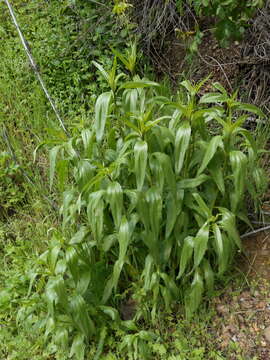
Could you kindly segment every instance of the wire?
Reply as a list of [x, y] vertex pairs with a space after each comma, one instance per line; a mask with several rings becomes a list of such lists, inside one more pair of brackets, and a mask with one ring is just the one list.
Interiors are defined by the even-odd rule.
[[63, 129], [67, 136], [69, 136], [69, 134], [66, 128], [58, 110], [55, 104], [48, 91], [44, 82], [38, 69], [38, 67], [34, 59], [29, 46], [23, 35], [23, 34], [17, 21], [12, 7], [9, 1], [8, 0], [4, 0], [8, 8], [14, 24], [16, 28], [25, 51], [26, 52], [30, 62], [30, 64], [43, 90], [56, 116], [62, 128]]

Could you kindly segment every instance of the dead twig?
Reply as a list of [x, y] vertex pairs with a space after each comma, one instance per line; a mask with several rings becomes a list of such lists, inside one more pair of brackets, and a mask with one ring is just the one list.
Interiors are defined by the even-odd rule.
[[242, 239], [248, 237], [252, 235], [254, 235], [261, 232], [265, 231], [270, 230], [270, 225], [264, 227], [263, 228], [257, 229], [247, 233], [240, 236], [241, 238]]

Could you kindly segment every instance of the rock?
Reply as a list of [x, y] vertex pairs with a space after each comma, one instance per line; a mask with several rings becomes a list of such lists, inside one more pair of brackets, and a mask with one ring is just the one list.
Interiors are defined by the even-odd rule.
[[261, 301], [257, 304], [256, 308], [259, 309], [265, 309], [267, 304], [266, 303], [265, 301]]
[[229, 313], [229, 308], [227, 306], [219, 304], [216, 308], [217, 311], [219, 315], [223, 315]]
[[267, 341], [268, 342], [270, 343], [270, 327], [268, 327], [264, 330], [264, 334], [265, 338]]

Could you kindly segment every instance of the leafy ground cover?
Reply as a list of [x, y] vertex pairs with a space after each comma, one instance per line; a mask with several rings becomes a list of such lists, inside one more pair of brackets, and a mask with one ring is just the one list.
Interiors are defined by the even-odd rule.
[[[254, 359], [266, 360], [268, 355], [268, 344], [263, 334], [269, 323], [269, 279], [262, 280], [261, 272], [257, 271], [261, 279], [247, 282], [245, 278], [238, 275], [219, 291], [206, 307], [201, 307], [200, 311], [193, 322], [188, 322], [179, 314], [161, 316], [156, 326], [149, 329], [154, 335], [154, 339], [147, 338], [144, 333], [140, 336], [147, 341], [137, 340], [140, 352], [142, 344], [146, 343], [151, 358], [176, 360], [183, 359], [203, 360], [208, 359]], [[1, 224], [1, 253], [5, 254], [1, 263], [1, 328], [0, 337], [1, 341], [0, 352], [2, 359], [45, 359], [62, 358], [54, 354], [55, 349], [49, 347], [43, 337], [43, 333], [38, 330], [42, 312], [45, 317], [46, 305], [41, 299], [45, 284], [33, 285], [36, 295], [28, 295], [31, 275], [37, 267], [37, 255], [47, 249], [47, 231], [53, 226], [57, 226], [57, 221], [53, 217], [44, 221], [43, 215], [46, 210], [42, 206], [37, 214], [28, 209], [20, 217]], [[99, 358], [104, 359], [123, 359], [128, 358], [122, 345], [126, 334], [119, 330], [106, 340], [105, 353]], [[93, 345], [88, 357], [92, 359], [97, 351]], [[130, 359], [134, 354], [134, 349], [130, 349]], [[138, 359], [148, 358], [139, 354]], [[146, 330], [142, 324], [139, 329]], [[32, 314], [28, 319], [27, 312]]]
[[[196, 295], [202, 295], [200, 277], [205, 279], [203, 284], [211, 286], [212, 271], [218, 273], [225, 259], [219, 257], [218, 248], [196, 249], [196, 281], [192, 280], [193, 258], [183, 256], [183, 246], [169, 261], [172, 271], [154, 261], [149, 271], [159, 280], [150, 282], [150, 293], [143, 293], [147, 271], [140, 279], [147, 252], [157, 261], [155, 248], [150, 246], [151, 232], [156, 231], [158, 218], [151, 216], [151, 206], [142, 214], [134, 196], [139, 189], [154, 188], [163, 192], [153, 194], [147, 189], [147, 201], [164, 199], [159, 233], [168, 234], [171, 225], [165, 211], [172, 199], [169, 195], [175, 186], [162, 176], [162, 168], [153, 154], [162, 153], [169, 157], [176, 181], [183, 185], [180, 169], [184, 167], [189, 179], [211, 169], [211, 162], [216, 156], [230, 159], [228, 171], [211, 183], [210, 191], [205, 183], [195, 185], [199, 191], [191, 192], [188, 186], [184, 190], [196, 200], [185, 199], [190, 222], [186, 230], [195, 240], [204, 226], [221, 227], [220, 232], [239, 242], [235, 226], [226, 227], [211, 203], [211, 194], [218, 193], [215, 199], [244, 219], [244, 183], [234, 163], [232, 149], [244, 160], [239, 169], [244, 172], [246, 164], [257, 185], [264, 179], [259, 169], [257, 179], [254, 165], [260, 165], [255, 159], [268, 138], [266, 131], [254, 142], [246, 129], [241, 129], [244, 116], [235, 124], [232, 110], [252, 111], [255, 117], [261, 114], [257, 108], [241, 104], [216, 84], [212, 94], [199, 97], [191, 83], [186, 82], [178, 97], [172, 97], [169, 90], [146, 79], [134, 78], [135, 50], [123, 51], [128, 29], [120, 27], [111, 13], [93, 2], [45, 2], [35, 1], [28, 4], [16, 0], [18, 17], [45, 79], [72, 134], [72, 139], [68, 141], [58, 126], [30, 70], [5, 9], [1, 13], [1, 76], [0, 86], [1, 120], [5, 125], [1, 139], [0, 184], [1, 193], [0, 236], [1, 265], [0, 276], [0, 357], [4, 359], [151, 359], [185, 360], [214, 359], [267, 359], [267, 339], [269, 296], [269, 278], [264, 282], [250, 282], [234, 271], [216, 279], [216, 286], [193, 319], [186, 320], [181, 299], [174, 305], [174, 282], [184, 281], [187, 291], [191, 282]], [[127, 252], [117, 260], [124, 248], [118, 247], [117, 230], [125, 241], [126, 222], [121, 218], [121, 192], [113, 192], [117, 180], [128, 193], [130, 201], [125, 192], [122, 210], [129, 222], [133, 219], [135, 237]], [[113, 280], [109, 304], [100, 304], [98, 298], [107, 282], [99, 278], [104, 269], [104, 258], [110, 266], [105, 275], [115, 275]], [[181, 131], [190, 129], [191, 138], [185, 153], [196, 154], [192, 165], [174, 155], [175, 148], [184, 142]], [[85, 241], [91, 229], [97, 239], [101, 233], [102, 209], [104, 220], [103, 231], [108, 235], [98, 248], [90, 238], [90, 249]], [[122, 148], [127, 140], [131, 150], [127, 148], [119, 173], [109, 164], [115, 164], [118, 150]], [[43, 141], [58, 145], [50, 153], [51, 166], [46, 150], [39, 149], [33, 165], [33, 150]], [[219, 120], [213, 128], [192, 120], [200, 119], [203, 111], [213, 122], [216, 115]], [[146, 255], [136, 256], [142, 228], [148, 236], [139, 248]], [[88, 267], [94, 265], [94, 293], [89, 285]], [[181, 259], [186, 277], [173, 279]], [[85, 203], [91, 185], [95, 189], [88, 210]], [[61, 216], [59, 212], [62, 203], [61, 195], [64, 189], [76, 195], [72, 198], [65, 192]], [[111, 40], [119, 65], [112, 61], [112, 52], [108, 45]], [[84, 341], [94, 323], [97, 333]], [[97, 191], [103, 191], [98, 203], [103, 207], [95, 206]], [[232, 196], [228, 199], [223, 192], [223, 182]], [[140, 315], [138, 322], [130, 321], [135, 311]], [[89, 160], [92, 155], [96, 168], [89, 168]], [[208, 220], [209, 207], [217, 218]], [[90, 128], [96, 104], [95, 125]], [[154, 310], [151, 317], [143, 304]], [[214, 240], [214, 231], [209, 231], [208, 239]], [[129, 294], [137, 292], [138, 297], [133, 300]], [[250, 179], [248, 188], [255, 198]], [[206, 253], [204, 266], [199, 260]], [[57, 181], [53, 183], [53, 174], [58, 173]], [[177, 135], [180, 141], [169, 141]], [[187, 121], [180, 127], [182, 116]], [[93, 307], [93, 292], [97, 300]], [[172, 127], [165, 127], [169, 119]], [[72, 206], [71, 199], [79, 199]], [[74, 300], [67, 304], [67, 297]], [[122, 72], [121, 78], [115, 75]]]

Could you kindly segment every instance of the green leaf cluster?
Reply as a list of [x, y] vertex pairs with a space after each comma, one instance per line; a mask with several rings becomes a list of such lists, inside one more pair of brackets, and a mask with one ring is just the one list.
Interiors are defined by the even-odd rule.
[[223, 46], [226, 46], [230, 40], [241, 40], [242, 37], [248, 24], [248, 20], [251, 19], [255, 12], [265, 4], [265, 0], [251, 0], [247, 1], [243, 0], [228, 0], [224, 1], [216, 0], [177, 0], [176, 4], [180, 12], [183, 13], [185, 3], [192, 7], [199, 18], [205, 17], [206, 16], [215, 19], [215, 36]]
[[[214, 91], [199, 97], [198, 93], [206, 80], [194, 85], [188, 81], [182, 81], [179, 94], [173, 98], [164, 96], [164, 90], [161, 85], [135, 75], [116, 74], [117, 58], [108, 72], [100, 64], [94, 63], [108, 83], [108, 89], [97, 98], [93, 125], [67, 141], [58, 143], [51, 151], [51, 182], [56, 172], [64, 192], [61, 210], [64, 228], [67, 234], [66, 241], [55, 247], [46, 255], [52, 274], [47, 285], [46, 295], [51, 323], [68, 322], [77, 335], [73, 340], [72, 353], [83, 349], [83, 340], [98, 336], [104, 339], [104, 327], [112, 327], [114, 323], [128, 328], [132, 324], [122, 321], [119, 314], [119, 302], [131, 296], [136, 304], [135, 320], [142, 318], [156, 322], [159, 311], [170, 311], [176, 303], [184, 303], [187, 316], [191, 317], [197, 309], [204, 295], [212, 292], [215, 280], [221, 279], [233, 260], [235, 253], [241, 249], [241, 242], [237, 228], [240, 221], [249, 224], [245, 201], [247, 193], [256, 201], [260, 198], [264, 179], [263, 172], [259, 165], [260, 151], [253, 136], [243, 126], [248, 113], [252, 113], [259, 118], [265, 116], [257, 107], [237, 101], [237, 92], [230, 96], [219, 83], [212, 84]], [[61, 335], [61, 339], [68, 339], [66, 332]], [[77, 358], [84, 358], [81, 352]]]

